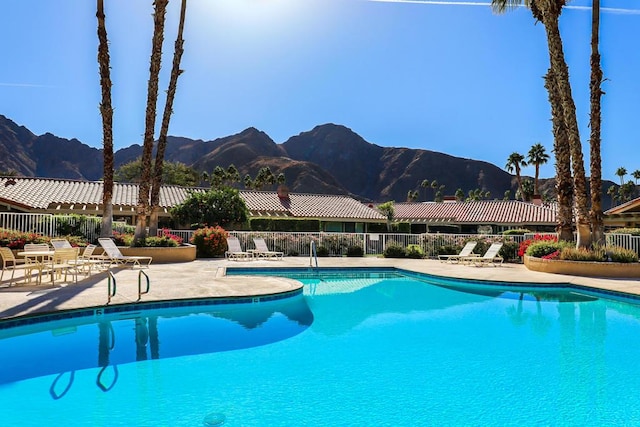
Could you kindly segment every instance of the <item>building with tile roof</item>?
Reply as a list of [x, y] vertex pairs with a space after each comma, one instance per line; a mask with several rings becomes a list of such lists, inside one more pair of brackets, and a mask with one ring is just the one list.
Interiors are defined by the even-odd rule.
[[610, 209], [605, 212], [604, 223], [606, 228], [617, 228], [621, 227], [626, 228], [636, 228], [640, 227], [640, 198], [637, 198]]
[[548, 206], [514, 200], [485, 200], [481, 201], [463, 201], [404, 203], [395, 204], [394, 220], [400, 222], [407, 222], [412, 224], [412, 232], [425, 232], [486, 233], [499, 233], [508, 229], [517, 228], [524, 228], [534, 231], [555, 231], [557, 211], [554, 204]]
[[[315, 219], [320, 221], [324, 231], [365, 232], [368, 224], [386, 223], [386, 218], [377, 211], [348, 196], [339, 195], [307, 194], [270, 191], [248, 191], [240, 190], [240, 195], [244, 200], [252, 218], [305, 219]], [[0, 177], [0, 212], [13, 212], [34, 213], [102, 215], [102, 181], [81, 181], [62, 179], [18, 177]], [[134, 223], [135, 209], [138, 198], [138, 185], [129, 183], [114, 183], [113, 202], [114, 219]], [[184, 201], [192, 191], [208, 191], [204, 188], [190, 188], [175, 186], [162, 186], [160, 193], [160, 218], [170, 218], [169, 209]]]

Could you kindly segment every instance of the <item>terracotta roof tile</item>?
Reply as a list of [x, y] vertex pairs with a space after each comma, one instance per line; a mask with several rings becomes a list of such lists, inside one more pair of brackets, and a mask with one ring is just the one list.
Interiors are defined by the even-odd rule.
[[[275, 191], [239, 191], [253, 216], [286, 216], [302, 218], [308, 218], [385, 221], [385, 217], [377, 211], [366, 206], [349, 196], [290, 193], [288, 199], [280, 199]], [[26, 177], [28, 178], [0, 178], [0, 199], [37, 210], [51, 210], [60, 205], [77, 205], [74, 209], [80, 210], [85, 205], [93, 209], [102, 206], [102, 181], [81, 181]], [[114, 183], [112, 203], [116, 209], [131, 209], [137, 204], [138, 194], [138, 184]], [[160, 192], [160, 206], [167, 209], [183, 201], [192, 191], [206, 191], [206, 188], [190, 188], [175, 186], [162, 186]]]
[[395, 219], [399, 221], [420, 222], [448, 222], [460, 224], [468, 223], [479, 224], [554, 224], [556, 220], [556, 210], [554, 205], [543, 206], [512, 200], [506, 201], [496, 200], [490, 201], [450, 202], [439, 203], [433, 202], [411, 203], [401, 203], [395, 204]]

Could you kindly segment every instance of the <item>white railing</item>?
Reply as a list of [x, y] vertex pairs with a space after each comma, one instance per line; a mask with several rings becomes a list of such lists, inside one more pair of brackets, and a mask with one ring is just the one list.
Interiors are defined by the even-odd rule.
[[[457, 251], [467, 240], [482, 239], [487, 242], [500, 241], [511, 241], [519, 243], [536, 235], [558, 235], [554, 233], [531, 233], [520, 235], [449, 234], [441, 233], [410, 234], [394, 233], [340, 233], [318, 232], [271, 232], [229, 231], [240, 240], [243, 248], [250, 249], [254, 247], [252, 239], [256, 237], [264, 238], [271, 250], [281, 251], [288, 255], [309, 256], [311, 241], [315, 242], [318, 255], [340, 256], [345, 255], [350, 247], [360, 247], [365, 255], [381, 255], [389, 245], [394, 244], [405, 248], [411, 245], [419, 245], [427, 256], [433, 257], [444, 251]], [[61, 215], [0, 212], [0, 228], [25, 232], [30, 232], [52, 237], [66, 234], [65, 230], [73, 229], [86, 237], [88, 241], [95, 241], [99, 236], [101, 217], [93, 216]], [[607, 245], [618, 246], [633, 250], [640, 255], [640, 237], [624, 234], [606, 233]], [[170, 233], [177, 235], [188, 242], [194, 230], [169, 230]], [[127, 224], [114, 221], [113, 226], [114, 231], [125, 231]]]
[[[0, 229], [13, 230], [21, 232], [39, 234], [44, 236], [55, 237], [63, 235], [82, 235], [90, 242], [96, 241], [100, 235], [101, 217], [93, 216], [62, 215], [0, 212]], [[115, 221], [113, 223], [113, 230], [123, 232], [126, 227], [126, 223]]]

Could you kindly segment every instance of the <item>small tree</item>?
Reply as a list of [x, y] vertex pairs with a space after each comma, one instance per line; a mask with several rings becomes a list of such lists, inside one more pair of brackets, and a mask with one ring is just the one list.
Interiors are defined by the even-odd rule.
[[387, 230], [391, 232], [391, 227], [394, 216], [395, 210], [394, 205], [394, 201], [388, 201], [377, 206], [380, 213], [387, 217]]
[[238, 190], [226, 187], [219, 189], [212, 189], [206, 192], [194, 192], [182, 203], [171, 209], [171, 214], [173, 218], [181, 224], [216, 225], [223, 227], [229, 224], [235, 224], [247, 222], [248, 210], [244, 201], [240, 196]]

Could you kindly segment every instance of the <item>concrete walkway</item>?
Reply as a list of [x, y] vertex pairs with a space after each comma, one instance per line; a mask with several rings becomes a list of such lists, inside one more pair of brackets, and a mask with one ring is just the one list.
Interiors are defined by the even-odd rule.
[[[164, 264], [152, 264], [150, 268], [143, 270], [150, 278], [150, 292], [140, 297], [141, 302], [183, 299], [258, 296], [285, 292], [300, 289], [301, 284], [294, 280], [271, 277], [239, 276], [225, 276], [226, 267], [249, 267], [254, 268], [277, 267], [309, 267], [309, 259], [305, 257], [285, 257], [284, 260], [228, 261], [223, 259], [199, 260], [188, 263]], [[366, 257], [362, 258], [319, 258], [319, 267], [395, 267], [416, 272], [449, 277], [517, 283], [573, 284], [640, 295], [640, 279], [606, 279], [558, 275], [530, 271], [520, 264], [505, 264], [499, 267], [486, 266], [482, 267], [443, 263], [433, 260], [391, 259]], [[47, 282], [37, 286], [21, 284], [8, 287], [7, 272], [0, 286], [0, 320], [19, 316], [90, 307], [102, 307], [107, 305], [108, 278], [105, 271], [88, 277], [78, 276], [78, 283], [65, 283], [54, 286]], [[113, 270], [117, 285], [117, 294], [111, 301], [110, 305], [138, 302], [138, 269], [120, 268]], [[23, 280], [19, 270], [15, 273], [18, 281]]]

